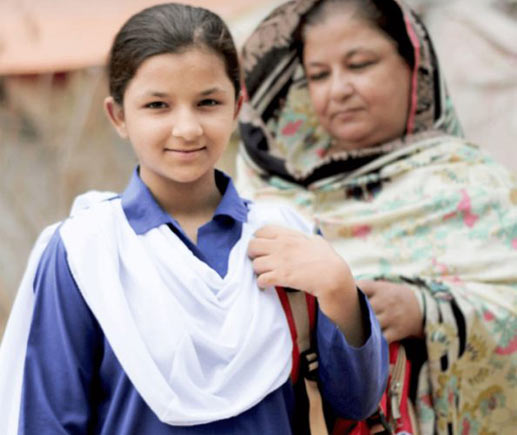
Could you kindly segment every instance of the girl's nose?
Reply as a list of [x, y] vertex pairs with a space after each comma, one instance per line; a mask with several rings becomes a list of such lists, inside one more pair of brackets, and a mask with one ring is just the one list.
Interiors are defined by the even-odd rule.
[[175, 118], [171, 133], [173, 137], [180, 138], [188, 142], [193, 141], [197, 139], [203, 134], [203, 130], [201, 125], [199, 121], [195, 115], [190, 111], [184, 110], [177, 114]]

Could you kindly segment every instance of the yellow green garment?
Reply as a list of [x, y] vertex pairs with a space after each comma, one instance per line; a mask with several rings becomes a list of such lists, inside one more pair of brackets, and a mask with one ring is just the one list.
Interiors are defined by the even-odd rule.
[[348, 263], [357, 279], [382, 279], [410, 286], [419, 297], [424, 316], [425, 341], [428, 359], [419, 373], [416, 405], [421, 434], [515, 434], [517, 429], [517, 178], [476, 146], [463, 139], [427, 33], [412, 11], [398, 1], [386, 0], [398, 6], [415, 48], [415, 66], [413, 74], [412, 101], [406, 135], [394, 141], [356, 152], [326, 156], [331, 140], [318, 125], [311, 108], [302, 69], [296, 56], [293, 40], [300, 18], [315, 4], [314, 0], [288, 2], [265, 19], [244, 46], [243, 55], [248, 97], [240, 124], [242, 143], [238, 160], [237, 182], [241, 195], [254, 199], [289, 203], [316, 222], [324, 235]]

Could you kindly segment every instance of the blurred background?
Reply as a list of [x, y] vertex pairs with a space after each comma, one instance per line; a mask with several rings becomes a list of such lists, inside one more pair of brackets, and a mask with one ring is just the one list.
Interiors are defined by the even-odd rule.
[[[1, 0], [0, 5], [0, 337], [32, 245], [40, 231], [47, 225], [66, 216], [74, 196], [88, 189], [119, 191], [123, 189], [136, 162], [129, 145], [118, 138], [104, 116], [102, 102], [107, 93], [104, 65], [111, 41], [121, 24], [133, 13], [162, 1], [144, 0]], [[487, 149], [512, 170], [517, 170], [517, 0], [409, 0], [410, 4], [418, 10], [430, 30], [453, 98], [467, 137]], [[283, 0], [186, 0], [185, 3], [206, 7], [221, 15], [229, 25], [239, 46], [260, 20]], [[238, 136], [236, 132], [219, 167], [232, 174]]]

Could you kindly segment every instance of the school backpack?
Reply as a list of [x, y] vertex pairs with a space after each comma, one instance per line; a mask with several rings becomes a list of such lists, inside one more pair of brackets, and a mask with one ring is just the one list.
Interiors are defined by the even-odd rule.
[[372, 434], [385, 435], [391, 434], [418, 435], [418, 428], [412, 403], [409, 397], [410, 371], [410, 362], [407, 358], [404, 346], [397, 342], [390, 344], [389, 351], [390, 371], [386, 390], [382, 397], [378, 410], [370, 417], [362, 421], [347, 420], [340, 418], [329, 421], [326, 417], [325, 406], [319, 391], [317, 381], [318, 356], [315, 347], [311, 346], [316, 325], [317, 305], [315, 297], [304, 292], [278, 287], [277, 292], [287, 319], [293, 344], [291, 380], [296, 393], [305, 389], [306, 397], [306, 406], [302, 406], [302, 412], [308, 412], [309, 420], [309, 428], [301, 426], [296, 428], [297, 420], [306, 426], [306, 420], [302, 415], [298, 420], [295, 414], [293, 421], [295, 433], [306, 433], [312, 435], [368, 435]]

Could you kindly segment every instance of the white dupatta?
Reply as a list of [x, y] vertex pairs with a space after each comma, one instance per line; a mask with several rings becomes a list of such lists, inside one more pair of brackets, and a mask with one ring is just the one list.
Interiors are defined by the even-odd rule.
[[[312, 227], [288, 209], [263, 205], [252, 205], [240, 239], [231, 251], [227, 276], [223, 278], [196, 257], [165, 225], [152, 229], [144, 235], [135, 234], [126, 219], [119, 199], [99, 203], [98, 196], [87, 210], [74, 210], [59, 230], [67, 251], [70, 270], [85, 300], [99, 322], [120, 363], [140, 395], [163, 423], [182, 426], [203, 424], [235, 416], [249, 409], [287, 381], [290, 372], [292, 344], [283, 311], [274, 289], [259, 290], [246, 252], [248, 243], [255, 230], [268, 223], [277, 223], [311, 233]], [[17, 432], [25, 353], [34, 300], [32, 284], [40, 256], [57, 225], [43, 231], [32, 253], [0, 349], [0, 432], [11, 435]]]

